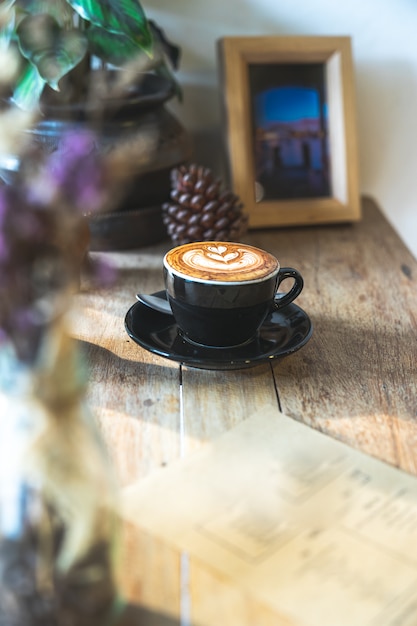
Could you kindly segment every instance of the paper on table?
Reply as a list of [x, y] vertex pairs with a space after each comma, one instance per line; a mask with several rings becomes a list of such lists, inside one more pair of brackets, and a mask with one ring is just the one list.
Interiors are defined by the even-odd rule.
[[292, 619], [299, 626], [417, 626], [417, 479], [353, 449], [279, 413], [272, 407], [265, 407], [199, 452], [151, 475], [139, 483], [126, 489], [123, 496], [125, 514], [131, 521], [193, 555], [231, 578], [276, 610]]

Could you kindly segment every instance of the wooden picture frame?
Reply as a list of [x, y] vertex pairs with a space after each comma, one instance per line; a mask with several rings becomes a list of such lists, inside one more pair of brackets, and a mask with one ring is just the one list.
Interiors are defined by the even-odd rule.
[[357, 221], [361, 216], [359, 189], [353, 67], [350, 37], [292, 36], [256, 36], [252, 37], [226, 37], [218, 41], [219, 67], [221, 72], [224, 100], [225, 134], [227, 142], [231, 183], [235, 193], [239, 195], [249, 215], [249, 228], [258, 228], [291, 225]]

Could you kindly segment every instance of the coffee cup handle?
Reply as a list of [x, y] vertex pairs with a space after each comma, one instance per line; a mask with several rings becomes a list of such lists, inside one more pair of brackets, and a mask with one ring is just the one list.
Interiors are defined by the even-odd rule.
[[282, 281], [288, 278], [294, 278], [294, 283], [290, 290], [287, 293], [281, 294], [276, 293], [274, 300], [274, 306], [276, 310], [284, 307], [291, 303], [302, 291], [304, 284], [303, 278], [299, 272], [293, 268], [288, 267], [284, 267], [279, 270], [277, 281], [277, 290]]

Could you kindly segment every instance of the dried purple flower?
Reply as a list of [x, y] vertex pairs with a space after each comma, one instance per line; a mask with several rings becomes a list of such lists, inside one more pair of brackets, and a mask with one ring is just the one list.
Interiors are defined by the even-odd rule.
[[50, 178], [53, 185], [74, 209], [85, 215], [99, 210], [103, 203], [105, 190], [106, 174], [104, 163], [100, 158], [96, 148], [94, 135], [87, 131], [80, 133], [71, 133], [64, 136], [57, 151], [53, 153], [46, 162], [44, 174], [46, 178]]
[[[54, 315], [60, 315], [63, 309], [62, 298], [66, 299], [74, 286], [78, 285], [81, 264], [88, 248], [89, 232], [86, 214], [101, 209], [108, 189], [109, 179], [106, 165], [95, 148], [95, 136], [90, 132], [77, 132], [66, 135], [59, 150], [42, 159], [35, 153], [28, 154], [13, 185], [0, 186], [0, 340], [6, 337], [14, 343], [18, 356], [25, 362], [35, 358], [40, 336], [50, 323]], [[90, 263], [88, 268], [91, 276], [107, 285], [114, 279], [112, 268], [103, 265]]]

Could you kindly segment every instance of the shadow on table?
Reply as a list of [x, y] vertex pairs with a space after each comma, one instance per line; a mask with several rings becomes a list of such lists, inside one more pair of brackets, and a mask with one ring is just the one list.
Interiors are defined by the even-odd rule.
[[376, 315], [359, 321], [324, 317], [313, 317], [314, 330], [310, 343], [282, 363], [274, 364], [274, 373], [283, 409], [298, 415], [311, 416], [321, 415], [327, 418], [332, 418], [338, 415], [349, 416], [364, 416], [376, 413], [382, 416], [390, 416], [397, 419], [412, 420], [417, 405], [415, 400], [417, 391], [415, 372], [417, 353], [415, 338], [415, 328], [407, 321], [397, 324], [388, 317]]
[[363, 320], [341, 320], [324, 317], [313, 319], [314, 329], [311, 341], [299, 355], [306, 357], [306, 362], [310, 365], [314, 364], [315, 370], [333, 376], [341, 381], [353, 376], [363, 381], [369, 378], [373, 380], [377, 374], [380, 380], [391, 382], [395, 380], [405, 384], [410, 383], [414, 389], [414, 378], [416, 349], [415, 345], [415, 329], [410, 322], [397, 325], [394, 320], [381, 314], [376, 314]]
[[[100, 382], [105, 375], [107, 385], [123, 383], [124, 387], [130, 384], [134, 393], [137, 389], [137, 382], [142, 370], [149, 375], [149, 368], [154, 368], [155, 375], [161, 380], [165, 380], [171, 376], [175, 377], [179, 377], [179, 363], [174, 367], [172, 363], [166, 366], [158, 363], [157, 365], [150, 362], [140, 360], [140, 354], [138, 354], [139, 361], [126, 359], [103, 347], [85, 340], [78, 339], [77, 342], [80, 348], [81, 353], [89, 369], [89, 379], [92, 381]], [[125, 341], [132, 341], [126, 334]], [[139, 346], [137, 350], [142, 350]]]
[[121, 619], [117, 622], [117, 626], [180, 626], [180, 621], [174, 618], [144, 608], [137, 605], [129, 604], [126, 608]]

